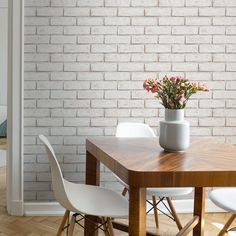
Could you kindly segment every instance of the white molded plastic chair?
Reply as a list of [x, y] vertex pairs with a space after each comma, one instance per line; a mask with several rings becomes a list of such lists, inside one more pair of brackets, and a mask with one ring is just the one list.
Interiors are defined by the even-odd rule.
[[66, 210], [60, 226], [57, 233], [57, 236], [61, 235], [62, 231], [66, 228], [68, 228], [68, 225], [65, 227], [66, 221], [69, 222], [70, 212], [75, 212], [71, 218], [69, 226], [69, 235], [73, 235], [74, 227], [75, 223], [77, 223], [76, 217], [79, 216], [83, 218], [83, 215], [90, 215], [97, 216], [101, 217], [102, 225], [106, 236], [107, 235], [113, 235], [113, 230], [112, 226], [111, 219], [116, 217], [123, 218], [128, 216], [128, 201], [126, 198], [111, 190], [96, 186], [81, 184], [77, 184], [69, 182], [64, 179], [53, 149], [48, 140], [45, 136], [39, 135], [40, 140], [42, 141], [45, 146], [47, 152], [51, 170], [53, 191], [56, 199]]
[[[215, 189], [210, 192], [209, 197], [212, 201], [215, 204], [219, 207], [223, 209], [228, 212], [232, 213], [232, 215], [226, 223], [218, 235], [218, 236], [222, 236], [229, 231], [228, 229], [236, 217], [236, 188], [221, 188], [219, 189]], [[235, 227], [231, 229], [234, 229], [235, 231]]]
[[[152, 197], [152, 202], [148, 200], [147, 200], [152, 206], [152, 207], [148, 212], [152, 209], [154, 210], [154, 214], [156, 226], [157, 228], [159, 227], [158, 220], [158, 212], [157, 205], [161, 202], [163, 203], [166, 208], [167, 208], [166, 204], [164, 204], [163, 200], [166, 199], [169, 206], [168, 210], [171, 214], [170, 218], [171, 218], [175, 221], [178, 228], [180, 231], [182, 228], [182, 226], [176, 212], [171, 200], [172, 197], [186, 195], [192, 192], [192, 188], [147, 188], [147, 195], [151, 197]], [[149, 137], [156, 137], [155, 133], [153, 131], [148, 125], [141, 123], [132, 123], [126, 122], [128, 123], [120, 123], [117, 127], [116, 133], [116, 137]], [[121, 195], [125, 195], [128, 191], [130, 187], [119, 178], [117, 177], [121, 184], [123, 184], [125, 187]], [[158, 197], [158, 202], [157, 200]]]

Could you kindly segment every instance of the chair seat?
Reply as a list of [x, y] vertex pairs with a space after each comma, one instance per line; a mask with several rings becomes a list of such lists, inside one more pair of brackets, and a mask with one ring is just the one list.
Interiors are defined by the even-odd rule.
[[148, 196], [152, 196], [154, 195], [162, 198], [163, 197], [173, 197], [185, 195], [190, 194], [192, 192], [192, 188], [182, 188], [174, 187], [172, 188], [148, 188], [147, 190], [147, 194]]
[[216, 189], [211, 191], [209, 196], [210, 198], [213, 202], [214, 203], [221, 208], [227, 211], [232, 213], [236, 213], [236, 188], [219, 188], [221, 189]]
[[70, 210], [75, 212], [79, 212], [84, 214], [100, 216], [107, 217], [111, 217], [126, 218], [128, 215], [128, 200], [124, 197], [117, 193], [111, 190], [96, 186], [72, 183], [64, 180], [66, 192], [67, 192], [67, 196], [73, 208], [68, 210]]

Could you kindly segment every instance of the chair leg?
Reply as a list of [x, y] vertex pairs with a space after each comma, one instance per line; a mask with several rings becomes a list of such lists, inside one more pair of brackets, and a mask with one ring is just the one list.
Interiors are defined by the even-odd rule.
[[112, 223], [111, 218], [107, 218], [108, 227], [109, 231], [109, 235], [111, 236], [115, 236], [113, 227]]
[[61, 223], [57, 232], [56, 236], [61, 236], [63, 229], [68, 218], [69, 218], [70, 212], [69, 210], [66, 210], [62, 219]]
[[105, 217], [102, 217], [101, 219], [103, 226], [103, 228], [105, 236], [109, 236], [109, 234], [107, 225]]
[[128, 190], [125, 186], [122, 192], [122, 195], [125, 196], [128, 191]]
[[183, 228], [176, 212], [172, 202], [170, 198], [168, 197], [166, 197], [168, 204], [170, 208], [170, 209], [175, 221], [178, 228], [180, 230]]
[[73, 236], [74, 229], [76, 218], [73, 214], [73, 216], [71, 218], [69, 229], [68, 236]]
[[233, 214], [228, 220], [218, 235], [219, 236], [223, 236], [227, 231], [230, 226], [236, 217], [236, 214]]
[[152, 199], [153, 205], [154, 215], [156, 226], [156, 228], [159, 228], [158, 214], [158, 210], [156, 205], [157, 203], [155, 194], [154, 196], [153, 194]]

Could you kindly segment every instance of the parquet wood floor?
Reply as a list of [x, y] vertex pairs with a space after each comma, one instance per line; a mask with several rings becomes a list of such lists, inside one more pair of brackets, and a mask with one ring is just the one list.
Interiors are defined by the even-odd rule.
[[[5, 207], [5, 200], [6, 202], [5, 193], [5, 168], [0, 168], [0, 236], [51, 236], [56, 235], [56, 231], [62, 217], [15, 217], [7, 215]], [[205, 236], [216, 236], [219, 231], [218, 227], [222, 227], [228, 218], [230, 214], [222, 213], [220, 214], [207, 214], [206, 221], [206, 231]], [[160, 228], [159, 233], [164, 236], [171, 236], [176, 235], [177, 231], [176, 224], [162, 215], [159, 216], [160, 224]], [[152, 215], [148, 215], [147, 223], [149, 230], [155, 232], [153, 217]], [[180, 217], [183, 223], [187, 222], [192, 216], [188, 214], [181, 214]], [[74, 235], [79, 236], [83, 235], [81, 228], [77, 227]], [[115, 235], [120, 236], [124, 236], [128, 234], [121, 232], [115, 230]], [[227, 236], [235, 236], [236, 234], [235, 232], [230, 232]], [[98, 235], [103, 235], [102, 231]]]

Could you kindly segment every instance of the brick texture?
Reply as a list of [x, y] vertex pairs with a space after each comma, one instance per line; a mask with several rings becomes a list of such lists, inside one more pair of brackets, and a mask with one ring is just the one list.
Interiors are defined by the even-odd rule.
[[[48, 136], [55, 149], [65, 177], [70, 181], [84, 182], [85, 160], [85, 138], [89, 136], [114, 135], [117, 124], [124, 121], [146, 122], [158, 133], [159, 120], [163, 118], [163, 109], [154, 98], [143, 90], [142, 81], [149, 77], [162, 77], [166, 74], [186, 76], [190, 80], [200, 81], [209, 85], [210, 93], [194, 95], [186, 110], [186, 118], [191, 122], [191, 134], [197, 136], [211, 136], [229, 143], [236, 143], [236, 28], [236, 0], [73, 0], [25, 0], [25, 131], [25, 151], [25, 200], [30, 201], [47, 201], [53, 199], [50, 181], [49, 167], [45, 152], [37, 137], [38, 133]], [[121, 187], [106, 168], [102, 166], [101, 185], [120, 191]]]

